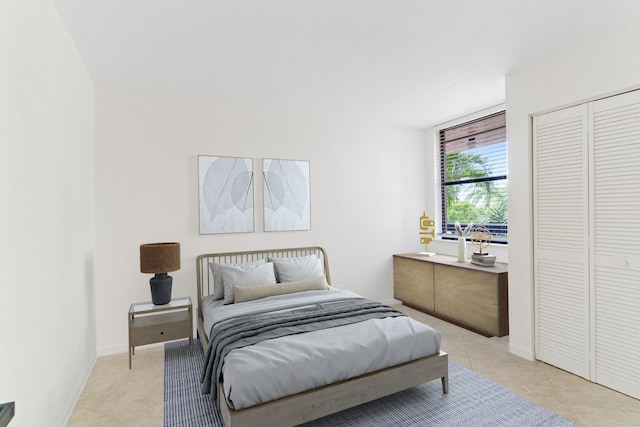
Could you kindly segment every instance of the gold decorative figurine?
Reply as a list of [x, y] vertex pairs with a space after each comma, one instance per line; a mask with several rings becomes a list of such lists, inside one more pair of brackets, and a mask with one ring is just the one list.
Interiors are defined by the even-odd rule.
[[419, 234], [421, 234], [420, 243], [425, 245], [425, 251], [421, 252], [418, 252], [418, 255], [427, 256], [432, 256], [436, 254], [433, 252], [428, 252], [428, 244], [434, 240], [435, 234], [435, 220], [429, 218], [424, 211], [420, 219], [420, 230]]
[[470, 231], [470, 238], [473, 245], [477, 247], [479, 252], [472, 253], [471, 263], [477, 265], [484, 267], [492, 267], [495, 263], [496, 256], [483, 251], [489, 246], [492, 237], [489, 228], [482, 226], [474, 226]]
[[491, 234], [488, 228], [483, 226], [476, 226], [471, 229], [470, 233], [471, 237], [470, 237], [472, 244], [478, 248], [478, 255], [483, 255], [483, 249], [487, 247], [491, 241]]

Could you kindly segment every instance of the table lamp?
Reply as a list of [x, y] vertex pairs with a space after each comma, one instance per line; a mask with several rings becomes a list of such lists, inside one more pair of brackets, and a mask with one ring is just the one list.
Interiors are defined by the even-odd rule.
[[156, 274], [150, 280], [150, 285], [153, 305], [161, 305], [166, 304], [171, 301], [172, 278], [167, 273], [180, 269], [180, 243], [149, 243], [140, 245], [140, 271], [143, 273], [152, 273]]

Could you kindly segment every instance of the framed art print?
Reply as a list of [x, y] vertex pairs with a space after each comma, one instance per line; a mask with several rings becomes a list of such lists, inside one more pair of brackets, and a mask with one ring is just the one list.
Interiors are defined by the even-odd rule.
[[253, 159], [236, 157], [222, 157], [199, 155], [198, 159], [199, 181], [199, 212], [200, 234], [254, 232], [254, 210]]
[[309, 181], [310, 165], [308, 161], [268, 159], [263, 159], [264, 205], [264, 231], [279, 231], [310, 230], [310, 186]]

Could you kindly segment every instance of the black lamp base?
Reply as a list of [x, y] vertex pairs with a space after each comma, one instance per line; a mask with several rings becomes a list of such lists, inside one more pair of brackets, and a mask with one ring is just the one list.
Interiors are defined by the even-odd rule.
[[150, 279], [150, 283], [151, 291], [152, 301], [154, 305], [163, 305], [169, 303], [171, 299], [172, 281], [172, 277], [165, 273], [156, 273], [155, 276]]

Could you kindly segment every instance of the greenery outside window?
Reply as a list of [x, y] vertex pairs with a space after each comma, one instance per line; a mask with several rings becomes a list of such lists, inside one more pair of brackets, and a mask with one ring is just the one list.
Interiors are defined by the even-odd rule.
[[455, 221], [459, 222], [463, 228], [469, 223], [486, 226], [492, 232], [492, 242], [506, 243], [508, 234], [507, 219], [507, 149], [505, 111], [497, 113], [444, 129], [439, 130], [440, 148], [442, 219], [442, 227], [441, 232], [444, 239], [455, 238]]

